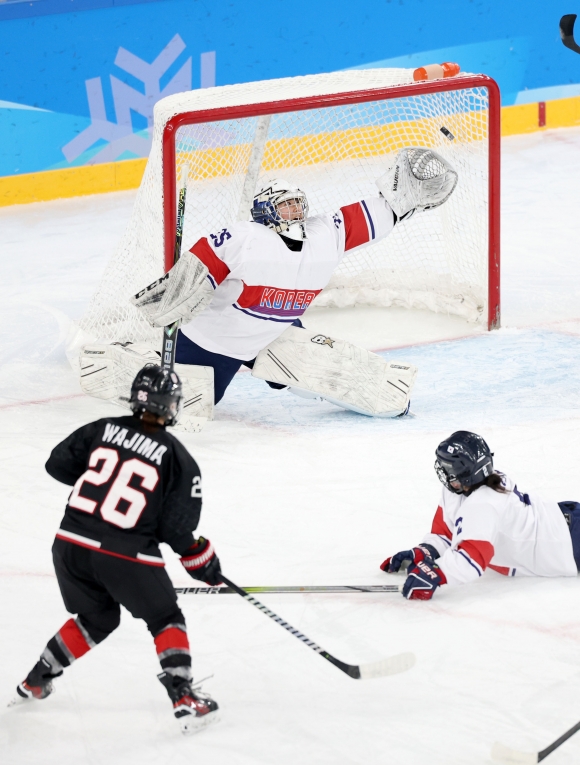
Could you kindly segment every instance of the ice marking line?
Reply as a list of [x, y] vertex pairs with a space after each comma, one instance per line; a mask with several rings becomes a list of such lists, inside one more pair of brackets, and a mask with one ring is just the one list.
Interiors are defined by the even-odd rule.
[[471, 334], [447, 337], [443, 338], [430, 340], [383, 347], [377, 349], [373, 349], [372, 352], [377, 353], [400, 349], [411, 348], [436, 344], [440, 343], [451, 342], [482, 337], [488, 337], [490, 333], [481, 331]]
[[[481, 622], [491, 625], [511, 628], [516, 629], [523, 629], [559, 639], [570, 640], [576, 643], [580, 643], [580, 634], [574, 634], [574, 630], [580, 633], [579, 626], [577, 621], [573, 621], [568, 624], [559, 625], [555, 628], [550, 628], [535, 624], [523, 621], [512, 621], [507, 619], [495, 618], [481, 614], [459, 613], [452, 613], [435, 608], [435, 604], [425, 609], [439, 616], [443, 616], [456, 619]], [[392, 600], [390, 605], [396, 605]]]
[[85, 397], [85, 394], [82, 393], [78, 394], [71, 394], [64, 396], [59, 396], [51, 398], [32, 400], [17, 402], [9, 404], [1, 404], [0, 409], [5, 409], [18, 407], [23, 406], [41, 404], [49, 403], [57, 401], [74, 399], [75, 398]]

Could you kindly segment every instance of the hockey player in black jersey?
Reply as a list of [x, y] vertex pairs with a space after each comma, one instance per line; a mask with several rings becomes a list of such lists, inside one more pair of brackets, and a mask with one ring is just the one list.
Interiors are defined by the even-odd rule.
[[181, 405], [181, 384], [177, 375], [150, 363], [138, 373], [132, 385], [130, 405], [134, 415], [101, 419], [79, 428], [54, 448], [46, 464], [46, 471], [58, 481], [73, 486], [53, 547], [54, 567], [66, 609], [77, 618], [68, 620], [47, 644], [37, 664], [17, 688], [17, 700], [44, 699], [53, 692], [53, 679], [62, 675], [64, 669], [112, 633], [120, 623], [120, 604], [136, 618], [143, 619], [152, 635], [162, 670], [158, 677], [167, 690], [183, 732], [188, 734], [217, 718], [218, 703], [192, 686], [191, 660], [185, 622], [158, 546], [165, 541], [181, 556], [181, 562], [192, 577], [216, 586], [221, 583], [219, 560], [209, 540], [192, 535], [199, 522], [202, 501], [200, 469], [183, 445], [164, 429], [177, 421]]

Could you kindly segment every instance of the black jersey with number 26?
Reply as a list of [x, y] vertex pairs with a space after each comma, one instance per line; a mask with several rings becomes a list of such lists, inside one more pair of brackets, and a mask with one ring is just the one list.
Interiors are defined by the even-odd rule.
[[54, 448], [46, 464], [46, 471], [58, 481], [73, 486], [57, 538], [106, 554], [129, 559], [146, 565], [163, 566], [158, 542], [167, 542], [178, 554], [182, 554], [193, 544], [193, 532], [198, 525], [202, 502], [200, 471], [197, 464], [182, 444], [162, 426], [148, 424], [133, 415], [98, 420], [79, 428]]

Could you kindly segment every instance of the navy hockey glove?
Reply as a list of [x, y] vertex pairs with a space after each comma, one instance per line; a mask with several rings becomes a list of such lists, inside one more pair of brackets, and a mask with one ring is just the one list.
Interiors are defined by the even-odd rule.
[[439, 554], [435, 547], [429, 544], [424, 543], [409, 550], [402, 551], [386, 559], [380, 566], [381, 570], [390, 573], [395, 573], [399, 571], [401, 567], [405, 568], [412, 564], [416, 564], [423, 560], [427, 557], [433, 559], [439, 558]]
[[222, 583], [221, 574], [220, 562], [210, 541], [200, 536], [180, 560], [188, 573], [192, 578], [206, 582], [209, 586], [216, 586]]
[[431, 558], [426, 558], [409, 569], [407, 578], [403, 586], [402, 595], [408, 599], [430, 600], [432, 598], [436, 588], [443, 584], [448, 583], [444, 573]]

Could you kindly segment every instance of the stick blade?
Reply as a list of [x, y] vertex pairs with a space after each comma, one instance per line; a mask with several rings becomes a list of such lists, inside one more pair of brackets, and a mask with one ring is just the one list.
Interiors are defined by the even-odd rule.
[[523, 752], [509, 748], [499, 742], [495, 742], [492, 747], [491, 756], [493, 760], [508, 765], [533, 765], [539, 762], [537, 753], [531, 753]]
[[405, 652], [377, 662], [360, 665], [360, 679], [372, 679], [396, 674], [407, 671], [414, 666], [416, 660], [415, 655], [411, 652]]
[[580, 47], [576, 42], [574, 38], [574, 25], [577, 17], [576, 14], [569, 14], [562, 17], [560, 21], [560, 35], [563, 43], [566, 47], [575, 52], [580, 53]]
[[569, 14], [562, 16], [560, 22], [560, 31], [562, 39], [566, 37], [573, 36], [574, 32], [574, 26], [577, 16], [576, 14]]

